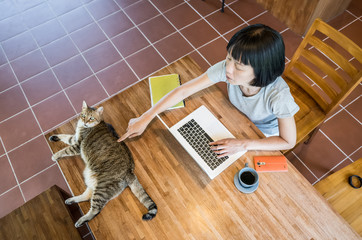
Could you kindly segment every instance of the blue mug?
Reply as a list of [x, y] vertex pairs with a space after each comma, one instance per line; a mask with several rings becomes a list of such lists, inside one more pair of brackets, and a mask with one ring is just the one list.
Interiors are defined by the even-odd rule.
[[237, 189], [242, 192], [245, 193], [251, 193], [255, 191], [258, 187], [259, 183], [259, 177], [257, 172], [252, 168], [248, 167], [248, 163], [246, 163], [244, 168], [243, 168], [235, 174], [234, 179], [234, 183]]

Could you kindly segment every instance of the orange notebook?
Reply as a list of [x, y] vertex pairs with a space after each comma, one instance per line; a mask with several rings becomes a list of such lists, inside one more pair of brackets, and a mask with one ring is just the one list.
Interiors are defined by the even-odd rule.
[[284, 172], [288, 171], [287, 159], [283, 156], [254, 156], [254, 166], [256, 171], [259, 172]]

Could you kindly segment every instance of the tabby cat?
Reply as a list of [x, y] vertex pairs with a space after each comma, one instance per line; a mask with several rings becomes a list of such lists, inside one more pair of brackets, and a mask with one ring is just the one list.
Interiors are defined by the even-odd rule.
[[78, 227], [94, 218], [98, 214], [108, 201], [117, 196], [128, 186], [141, 203], [148, 209], [148, 213], [143, 215], [143, 220], [150, 220], [155, 217], [157, 211], [157, 207], [153, 200], [151, 199], [142, 186], [134, 173], [134, 162], [130, 151], [124, 142], [117, 143], [118, 136], [114, 129], [111, 125], [104, 122], [103, 117], [103, 107], [95, 108], [88, 107], [84, 100], [81, 114], [77, 124], [75, 135], [61, 134], [57, 135], [53, 135], [48, 139], [55, 142], [61, 141], [71, 146], [69, 146], [53, 154], [52, 159], [55, 161], [62, 157], [80, 155], [85, 163], [85, 169], [83, 173], [85, 182], [87, 187], [84, 193], [78, 196], [71, 197], [65, 201], [66, 205], [91, 200], [91, 205], [90, 210], [76, 222], [75, 226]]

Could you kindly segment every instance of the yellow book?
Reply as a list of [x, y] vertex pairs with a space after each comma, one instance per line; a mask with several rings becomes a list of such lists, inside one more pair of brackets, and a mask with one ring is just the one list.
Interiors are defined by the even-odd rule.
[[[149, 82], [151, 98], [151, 102], [152, 106], [153, 106], [163, 97], [168, 93], [174, 89], [181, 85], [180, 79], [178, 74], [168, 74], [170, 75], [166, 75], [151, 77], [149, 77]], [[168, 109], [180, 108], [185, 106], [184, 101], [181, 101], [174, 106]]]

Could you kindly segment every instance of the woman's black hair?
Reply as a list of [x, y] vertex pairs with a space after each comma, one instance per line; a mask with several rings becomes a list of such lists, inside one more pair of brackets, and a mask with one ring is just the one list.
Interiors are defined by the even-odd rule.
[[277, 77], [282, 75], [285, 67], [285, 46], [281, 35], [273, 29], [263, 24], [254, 24], [246, 27], [237, 32], [230, 40], [227, 46], [227, 50], [236, 61], [239, 61], [246, 65], [251, 65], [254, 70], [255, 78], [251, 83], [252, 86], [264, 87], [276, 80]]

